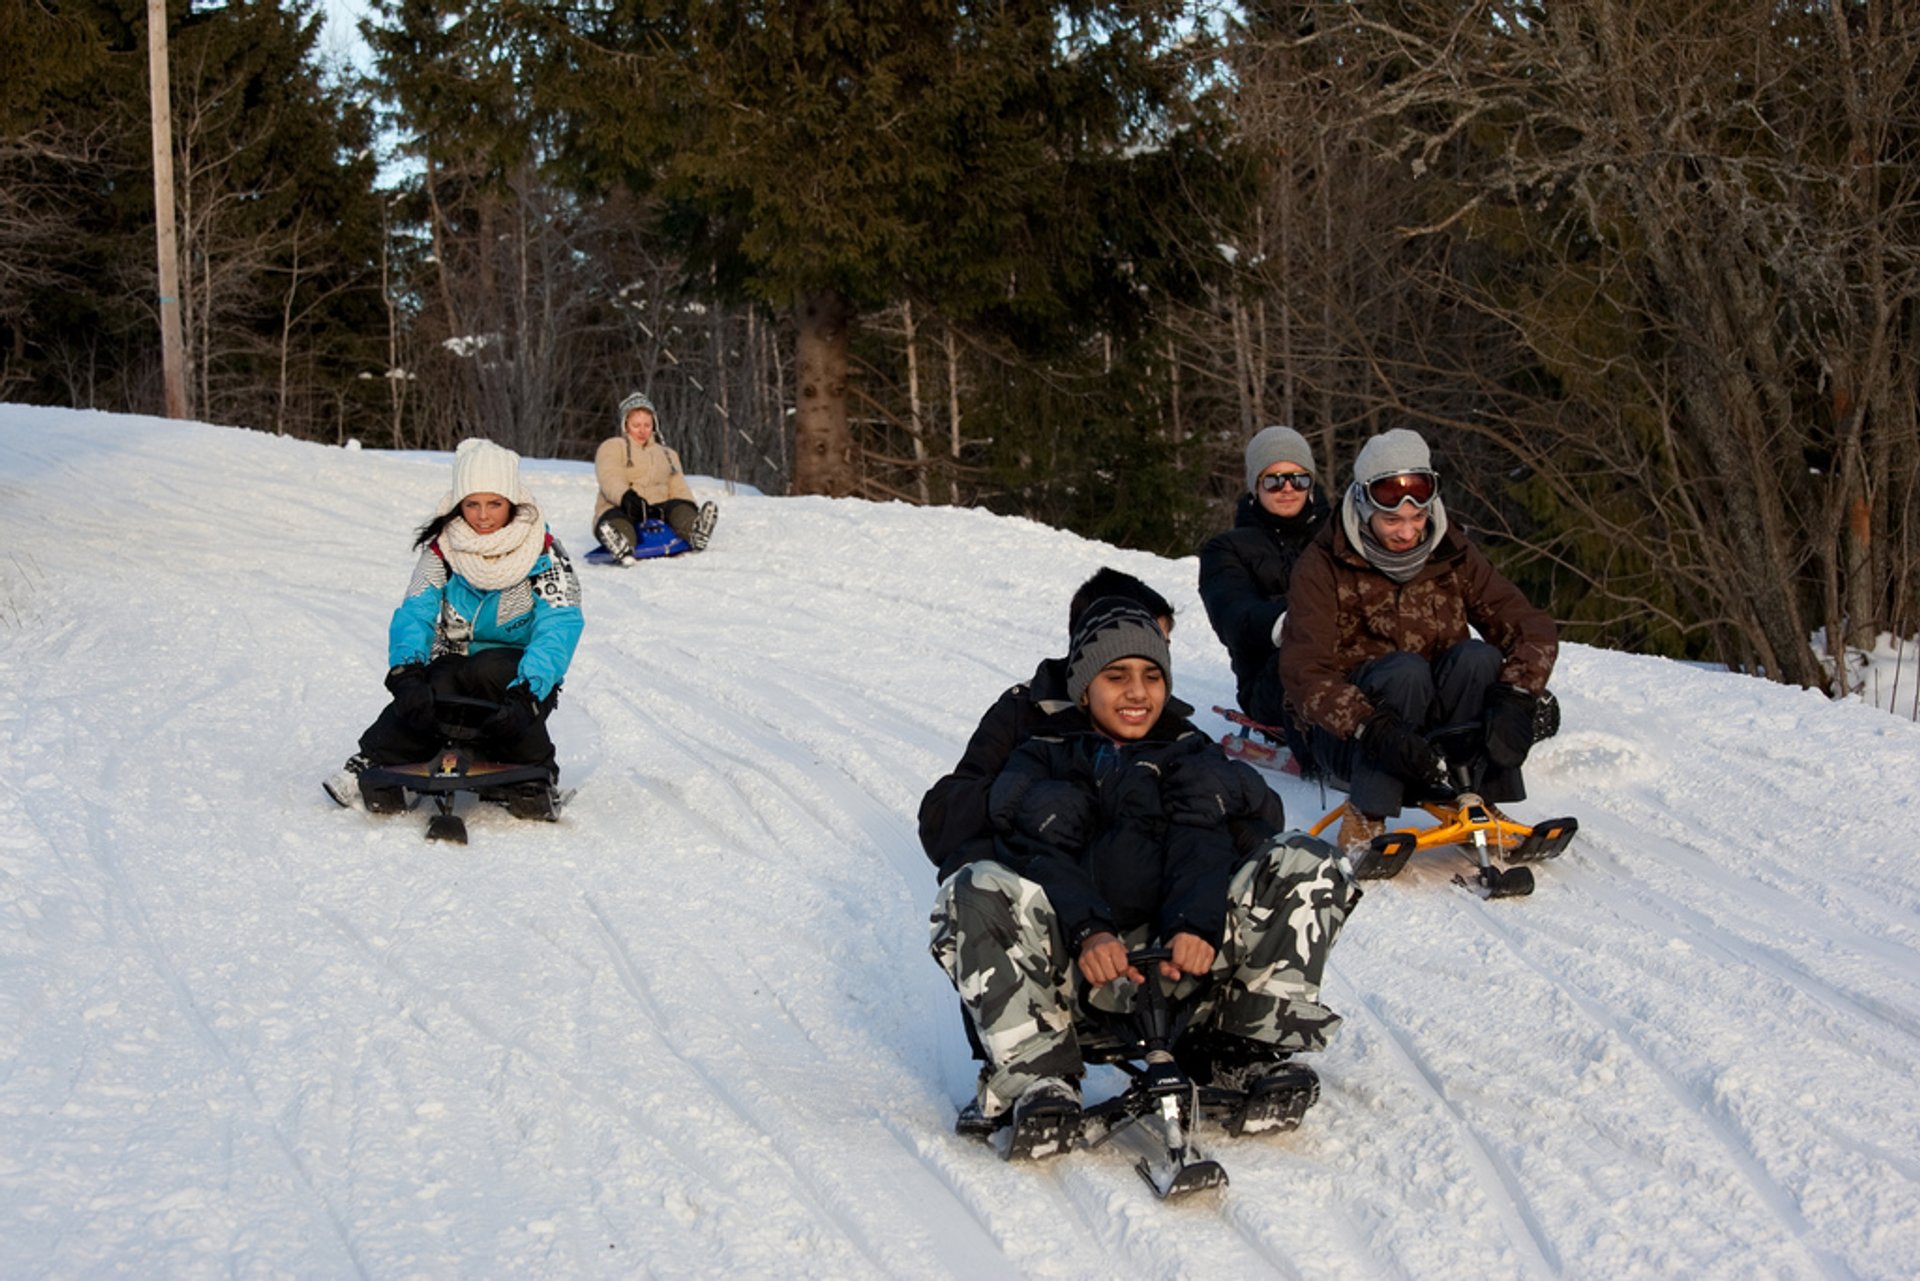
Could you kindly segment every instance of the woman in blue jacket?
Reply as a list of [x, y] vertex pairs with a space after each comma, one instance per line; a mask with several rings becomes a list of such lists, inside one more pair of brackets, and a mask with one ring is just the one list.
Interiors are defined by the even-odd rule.
[[488, 759], [517, 764], [545, 764], [557, 780], [554, 747], [545, 728], [583, 627], [578, 580], [563, 547], [549, 531], [533, 498], [519, 483], [519, 456], [484, 439], [468, 439], [455, 452], [452, 488], [415, 539], [420, 555], [406, 594], [390, 621], [386, 685], [392, 700], [360, 738], [358, 752], [323, 786], [336, 803], [349, 807], [361, 800], [356, 778], [367, 766], [399, 764], [424, 759], [441, 745], [434, 718], [435, 699], [446, 695], [497, 701], [501, 708], [482, 725], [474, 749]]

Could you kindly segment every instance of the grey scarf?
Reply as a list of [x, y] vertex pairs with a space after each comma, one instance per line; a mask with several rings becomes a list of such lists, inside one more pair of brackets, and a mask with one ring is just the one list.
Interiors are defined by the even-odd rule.
[[1428, 509], [1429, 520], [1425, 538], [1413, 548], [1404, 552], [1392, 552], [1374, 536], [1369, 519], [1377, 508], [1368, 500], [1362, 487], [1355, 482], [1341, 507], [1343, 528], [1348, 540], [1374, 568], [1396, 583], [1403, 584], [1415, 577], [1425, 565], [1446, 531], [1448, 523], [1443, 501], [1436, 496]]

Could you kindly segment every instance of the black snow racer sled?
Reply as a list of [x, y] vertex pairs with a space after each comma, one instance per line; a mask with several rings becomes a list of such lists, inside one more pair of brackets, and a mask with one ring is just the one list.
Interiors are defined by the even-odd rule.
[[1118, 1095], [1075, 1112], [1043, 1111], [1018, 1123], [1007, 1116], [988, 1121], [972, 1103], [960, 1115], [955, 1132], [990, 1142], [1008, 1159], [1021, 1159], [1081, 1147], [1093, 1149], [1112, 1141], [1135, 1152], [1135, 1169], [1162, 1200], [1228, 1185], [1228, 1172], [1193, 1141], [1193, 1132], [1203, 1124], [1217, 1125], [1233, 1136], [1296, 1130], [1319, 1094], [1318, 1076], [1305, 1065], [1280, 1061], [1270, 1064], [1252, 1091], [1200, 1083], [1197, 1077], [1210, 1074], [1195, 1052], [1205, 1047], [1202, 1034], [1187, 1035], [1202, 988], [1177, 1000], [1157, 964], [1172, 958], [1170, 947], [1146, 947], [1129, 952], [1130, 963], [1148, 977], [1135, 991], [1132, 1012], [1125, 1015], [1097, 1011], [1096, 1029], [1080, 1038], [1083, 1063], [1112, 1065], [1126, 1075], [1129, 1084]]
[[557, 822], [562, 801], [547, 766], [489, 762], [470, 750], [481, 726], [500, 706], [489, 700], [445, 696], [435, 699], [436, 730], [445, 741], [433, 756], [416, 763], [366, 767], [357, 778], [365, 809], [374, 814], [395, 814], [411, 810], [415, 798], [431, 797], [436, 811], [428, 823], [425, 839], [467, 844], [466, 822], [453, 812], [459, 794], [472, 791], [483, 801], [503, 804], [515, 818]]

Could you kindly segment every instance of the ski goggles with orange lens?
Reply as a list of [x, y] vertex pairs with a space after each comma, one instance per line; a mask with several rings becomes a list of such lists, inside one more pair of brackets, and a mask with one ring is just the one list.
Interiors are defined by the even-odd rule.
[[1365, 483], [1364, 489], [1370, 503], [1381, 510], [1393, 511], [1410, 502], [1418, 511], [1427, 509], [1438, 493], [1439, 479], [1436, 473], [1429, 471], [1411, 471], [1380, 476]]
[[1258, 486], [1261, 491], [1270, 493], [1277, 492], [1289, 487], [1297, 491], [1306, 492], [1312, 488], [1313, 483], [1312, 474], [1302, 472], [1298, 473], [1272, 473], [1260, 476], [1258, 480]]

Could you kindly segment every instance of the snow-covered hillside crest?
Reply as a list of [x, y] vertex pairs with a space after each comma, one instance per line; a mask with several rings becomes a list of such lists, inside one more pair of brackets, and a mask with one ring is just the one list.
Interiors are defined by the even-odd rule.
[[[997, 692], [1061, 649], [1068, 592], [1103, 562], [1146, 577], [1176, 602], [1175, 692], [1200, 708], [1232, 698], [1231, 674], [1198, 606], [1194, 567], [971, 511], [695, 490], [724, 509], [708, 553], [621, 571], [582, 567], [588, 627], [553, 725], [573, 805], [556, 827], [477, 813], [467, 848], [425, 844], [420, 821], [333, 810], [318, 789], [380, 703], [387, 619], [411, 571], [410, 533], [446, 486], [444, 459], [327, 448], [234, 429], [0, 405], [0, 1275], [1172, 1277], [1915, 1277], [1920, 1261], [1920, 726], [1868, 707], [1667, 662], [1569, 645], [1556, 678], [1566, 730], [1537, 752], [1521, 817], [1577, 814], [1583, 832], [1529, 900], [1485, 904], [1449, 884], [1465, 863], [1432, 856], [1366, 894], [1339, 946], [1325, 995], [1348, 1020], [1319, 1067], [1324, 1097], [1297, 1134], [1213, 1143], [1234, 1183], [1203, 1204], [1163, 1206], [1113, 1151], [1014, 1168], [948, 1131], [971, 1077], [949, 990], [924, 951], [933, 876], [914, 839], [914, 809]], [[590, 545], [591, 477], [584, 462], [529, 463], [528, 481], [575, 558]], [[1322, 811], [1314, 786], [1277, 784], [1296, 822]]]

